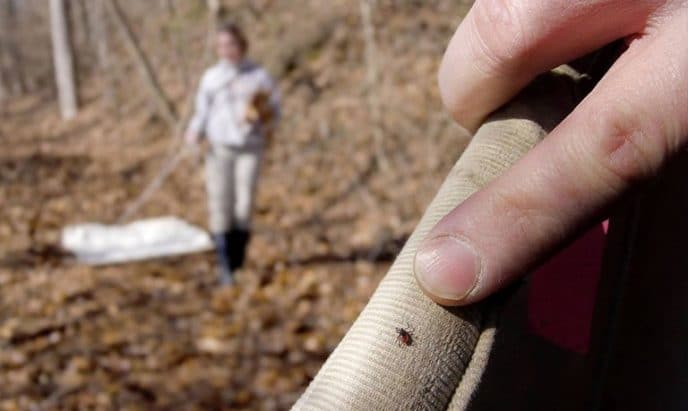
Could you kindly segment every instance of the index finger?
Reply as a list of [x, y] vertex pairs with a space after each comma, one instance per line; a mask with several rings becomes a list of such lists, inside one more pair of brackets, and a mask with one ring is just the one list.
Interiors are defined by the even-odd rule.
[[[443, 101], [457, 122], [469, 130], [474, 131], [486, 116], [514, 96], [539, 74], [600, 48], [613, 41], [641, 31], [647, 18], [661, 2], [654, 0], [642, 0], [630, 2], [623, 0], [598, 0], [572, 3], [568, 0], [477, 0], [454, 34], [444, 55], [438, 74], [438, 80]], [[609, 15], [614, 15], [614, 20], [610, 22]]]

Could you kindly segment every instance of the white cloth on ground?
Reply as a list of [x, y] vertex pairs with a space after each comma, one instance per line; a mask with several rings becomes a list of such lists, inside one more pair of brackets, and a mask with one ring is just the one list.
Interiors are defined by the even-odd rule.
[[123, 225], [107, 225], [94, 223], [78, 224], [65, 227], [62, 232], [61, 239], [61, 246], [65, 249], [74, 253], [78, 260], [87, 264], [97, 265], [127, 262], [165, 256], [199, 252], [212, 249], [212, 241], [204, 230], [175, 217], [161, 217], [142, 220]]

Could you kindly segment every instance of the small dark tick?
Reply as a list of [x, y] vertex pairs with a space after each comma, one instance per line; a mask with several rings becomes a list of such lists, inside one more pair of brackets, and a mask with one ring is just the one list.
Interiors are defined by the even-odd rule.
[[397, 334], [397, 342], [401, 345], [407, 346], [411, 346], [413, 343], [413, 330], [408, 328], [396, 328]]

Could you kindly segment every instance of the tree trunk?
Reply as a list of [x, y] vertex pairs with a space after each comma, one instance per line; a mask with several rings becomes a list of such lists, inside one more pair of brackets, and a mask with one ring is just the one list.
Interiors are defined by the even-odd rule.
[[117, 111], [118, 105], [117, 82], [113, 68], [113, 62], [111, 58], [111, 42], [109, 30], [109, 22], [106, 11], [106, 0], [96, 0], [94, 6], [93, 19], [90, 25], [93, 35], [93, 40], [95, 43], [98, 66], [100, 73], [101, 80], [102, 96], [106, 105], [109, 109]]
[[187, 65], [187, 60], [184, 51], [184, 42], [182, 26], [179, 23], [180, 19], [175, 6], [173, 0], [165, 0], [164, 5], [170, 17], [171, 23], [169, 27], [171, 40], [172, 39], [175, 58], [175, 63], [178, 68], [180, 77], [184, 86], [184, 92], [185, 94], [189, 93], [191, 86], [191, 81], [189, 69]]
[[206, 3], [210, 13], [213, 18], [219, 16], [221, 8], [221, 2], [218, 0], [207, 0]]
[[3, 44], [0, 51], [0, 64], [5, 76], [5, 92], [8, 94], [23, 94], [26, 90], [26, 82], [23, 70], [23, 57], [18, 45], [17, 34], [18, 30], [17, 23], [18, 18], [17, 13], [16, 0], [6, 0], [5, 8], [0, 11], [0, 40]]
[[75, 2], [74, 13], [74, 21], [78, 21], [81, 27], [79, 39], [80, 43], [85, 46], [90, 50], [94, 49], [91, 46], [93, 40], [90, 35], [92, 31], [90, 26], [90, 22], [88, 8], [85, 0], [80, 0]]
[[385, 153], [384, 144], [384, 133], [382, 121], [382, 109], [378, 94], [379, 81], [380, 77], [379, 73], [377, 45], [375, 39], [375, 33], [372, 18], [374, 0], [360, 0], [359, 2], [362, 24], [363, 35], [365, 46], [365, 57], [367, 69], [366, 87], [366, 91], [376, 155], [375, 158], [377, 164], [382, 171], [388, 171], [390, 167]]
[[[9, 93], [8, 94], [8, 89], [6, 75], [4, 69], [0, 63], [0, 104], [8, 97]], [[2, 53], [2, 48], [0, 43], [0, 53]], [[0, 105], [0, 111], [1, 109], [2, 105], [1, 107]]]
[[126, 47], [133, 58], [136, 66], [149, 90], [152, 99], [156, 109], [165, 122], [167, 122], [170, 128], [174, 128], [177, 122], [177, 116], [172, 105], [164, 93], [160, 85], [156, 75], [151, 65], [141, 47], [117, 0], [105, 0], [124, 39]]
[[204, 65], [211, 60], [214, 42], [221, 11], [221, 5], [219, 0], [207, 0], [206, 2], [208, 10], [208, 26], [206, 42], [202, 62]]
[[[221, 8], [218, 0], [207, 0], [208, 11], [206, 39], [203, 54], [200, 60], [191, 66], [194, 72], [198, 72], [204, 70], [211, 61], [213, 46], [215, 43], [215, 37]], [[181, 114], [177, 123], [174, 134], [178, 137], [177, 140], [182, 137], [186, 126], [193, 113], [193, 105], [195, 94], [188, 92], [190, 86], [187, 90], [187, 96], [186, 100], [181, 108]], [[168, 4], [173, 6], [171, 0]], [[186, 71], [190, 71], [188, 65]]]
[[5, 46], [1, 34], [0, 35], [0, 103], [1, 103], [10, 96], [9, 81], [6, 68], [4, 64], [3, 57], [5, 54]]
[[70, 40], [66, 6], [65, 0], [50, 0], [51, 33], [53, 49], [54, 67], [60, 110], [63, 118], [68, 119], [73, 118], [77, 113], [78, 103], [72, 51]]

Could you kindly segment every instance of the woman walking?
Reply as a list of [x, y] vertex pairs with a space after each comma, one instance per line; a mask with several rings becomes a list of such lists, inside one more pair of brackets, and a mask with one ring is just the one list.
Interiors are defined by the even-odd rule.
[[242, 31], [235, 24], [225, 24], [219, 28], [216, 40], [219, 61], [204, 73], [196, 97], [196, 111], [188, 127], [185, 137], [188, 144], [197, 144], [204, 135], [207, 139], [210, 147], [206, 157], [206, 182], [208, 198], [209, 226], [216, 247], [219, 269], [219, 279], [222, 284], [230, 284], [234, 282], [233, 272], [243, 265], [246, 250], [250, 237], [250, 222], [260, 161], [266, 138], [279, 115], [279, 92], [266, 70], [246, 58], [248, 43]]

